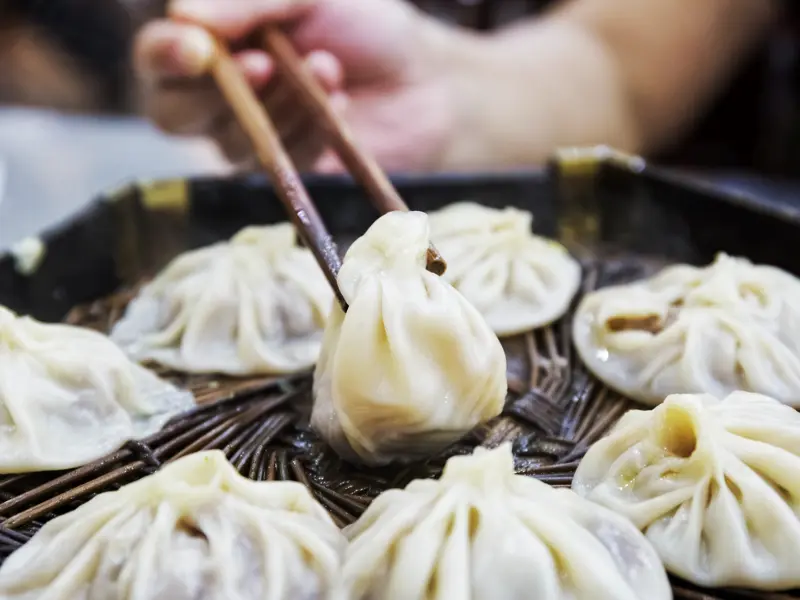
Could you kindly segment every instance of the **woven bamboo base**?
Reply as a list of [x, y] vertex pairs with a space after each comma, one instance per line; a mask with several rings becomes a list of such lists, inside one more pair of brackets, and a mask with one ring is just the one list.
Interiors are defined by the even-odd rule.
[[[535, 477], [557, 487], [569, 487], [578, 462], [590, 445], [603, 435], [633, 403], [599, 383], [574, 356], [570, 340], [570, 314], [555, 325], [503, 341], [508, 358], [509, 395], [502, 416], [477, 428], [442, 454], [412, 466], [375, 469], [356, 468], [342, 461], [307, 428], [311, 404], [311, 373], [281, 379], [186, 375], [150, 365], [157, 373], [194, 392], [200, 406], [173, 419], [158, 433], [140, 442], [130, 442], [113, 454], [78, 469], [57, 473], [37, 473], [0, 477], [0, 561], [28, 540], [45, 522], [88, 501], [93, 495], [114, 489], [157, 470], [160, 465], [190, 453], [208, 449], [222, 449], [241, 474], [257, 480], [294, 480], [305, 484], [341, 527], [353, 522], [381, 491], [404, 486], [413, 479], [438, 477], [448, 456], [470, 453], [476, 445], [491, 447], [512, 440], [517, 473]], [[643, 277], [659, 265], [628, 258], [585, 264], [582, 294], [596, 287]], [[135, 291], [128, 290], [75, 309], [67, 316], [67, 322], [107, 332], [120, 317]], [[770, 594], [736, 590], [710, 591], [673, 579], [675, 597], [690, 600], [798, 599], [800, 594]]]

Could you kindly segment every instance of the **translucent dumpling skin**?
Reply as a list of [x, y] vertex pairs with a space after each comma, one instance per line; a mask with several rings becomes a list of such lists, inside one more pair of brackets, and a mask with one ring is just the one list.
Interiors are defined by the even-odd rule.
[[646, 538], [627, 520], [566, 490], [553, 488], [537, 480], [514, 474], [510, 444], [493, 450], [477, 449], [472, 456], [450, 458], [440, 480], [415, 480], [403, 490], [390, 490], [380, 495], [356, 523], [344, 530], [350, 541], [343, 574], [351, 600], [668, 600], [673, 597], [663, 566]]
[[255, 482], [240, 476], [219, 451], [190, 455], [162, 468], [158, 473], [112, 492], [101, 494], [76, 510], [50, 521], [24, 546], [9, 557], [0, 569], [0, 600], [327, 600], [348, 600], [342, 594], [341, 569], [345, 540], [324, 509], [314, 500], [304, 486], [295, 482]]
[[310, 369], [318, 358], [322, 337], [333, 293], [309, 250], [296, 246], [296, 232], [290, 223], [244, 228], [229, 241], [185, 253], [176, 258], [134, 298], [123, 317], [112, 330], [111, 337], [136, 361], [150, 360], [181, 371], [197, 373], [220, 373], [232, 375], [285, 374]]
[[565, 314], [578, 289], [581, 277], [580, 265], [561, 244], [532, 234], [531, 227], [533, 218], [531, 213], [510, 207], [501, 210], [485, 207], [475, 203], [464, 202], [451, 205], [430, 215], [432, 239], [449, 264], [443, 277], [480, 311], [494, 331], [501, 336], [513, 335], [549, 324]]
[[419, 212], [393, 212], [383, 216], [349, 248], [338, 277], [339, 286], [350, 307], [346, 314], [335, 304], [325, 334], [321, 356], [315, 372], [312, 426], [343, 458], [374, 465], [429, 456], [468, 432], [472, 427], [501, 413], [507, 389], [505, 355], [498, 339], [475, 308], [447, 282], [424, 269], [429, 238], [427, 216]]
[[587, 295], [578, 307], [573, 324], [573, 340], [582, 360], [596, 376], [611, 387], [634, 399], [653, 406], [672, 393], [708, 393], [722, 397], [736, 390], [751, 391], [768, 395], [796, 407], [800, 407], [800, 280], [777, 268], [753, 264], [746, 260], [720, 254], [714, 263], [702, 268], [685, 265], [669, 267], [654, 277], [632, 284], [606, 288]]
[[195, 405], [191, 393], [178, 389], [132, 361], [107, 337], [96, 332], [73, 326], [41, 323], [28, 317], [20, 317], [0, 306], [0, 473], [64, 469], [83, 465], [116, 450], [127, 441], [147, 436], [159, 430], [170, 417]]
[[629, 411], [607, 437], [592, 446], [580, 464], [572, 486], [577, 493], [630, 519], [654, 545], [668, 570], [702, 586], [746, 587], [767, 590], [800, 588], [800, 415], [793, 409], [767, 396], [739, 391], [721, 399], [709, 395], [675, 394], [651, 411]]

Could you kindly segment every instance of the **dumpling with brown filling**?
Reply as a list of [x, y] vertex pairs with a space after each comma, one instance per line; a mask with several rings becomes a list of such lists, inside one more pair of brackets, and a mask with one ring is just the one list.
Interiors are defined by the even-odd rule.
[[612, 388], [632, 398], [654, 406], [671, 393], [707, 393], [722, 397], [736, 390], [752, 391], [768, 395], [792, 406], [800, 407], [800, 281], [785, 271], [720, 254], [712, 265], [704, 267], [681, 265], [669, 267], [651, 278], [629, 284], [605, 288], [587, 295], [577, 309], [573, 325], [573, 341], [583, 361], [595, 375]]

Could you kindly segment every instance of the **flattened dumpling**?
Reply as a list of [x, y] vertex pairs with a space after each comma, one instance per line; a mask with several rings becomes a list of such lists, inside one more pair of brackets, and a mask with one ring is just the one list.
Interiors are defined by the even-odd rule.
[[28, 317], [20, 317], [0, 306], [0, 473], [66, 469], [83, 465], [116, 450], [127, 441], [148, 436], [159, 430], [173, 415], [195, 406], [191, 393], [180, 390], [132, 361], [107, 337], [94, 331], [67, 325], [42, 323]]

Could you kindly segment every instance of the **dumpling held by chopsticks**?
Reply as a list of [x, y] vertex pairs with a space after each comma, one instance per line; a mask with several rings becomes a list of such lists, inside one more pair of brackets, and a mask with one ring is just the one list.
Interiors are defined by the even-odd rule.
[[209, 372], [233, 375], [284, 374], [311, 368], [318, 357], [323, 331], [333, 294], [310, 251], [296, 246], [296, 232], [290, 223], [269, 226], [246, 227], [229, 241], [185, 253], [175, 259], [132, 301], [124, 317], [113, 329], [111, 337], [136, 360], [150, 360], [181, 371], [198, 373]]
[[392, 212], [381, 217], [349, 248], [338, 276], [339, 287], [350, 308], [345, 314], [337, 304], [331, 313], [315, 375], [312, 426], [345, 458], [374, 465], [429, 456], [468, 432], [472, 427], [501, 413], [507, 389], [505, 356], [498, 339], [479, 312], [446, 281], [425, 269], [429, 238], [428, 217], [422, 212]]

